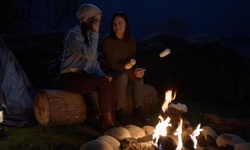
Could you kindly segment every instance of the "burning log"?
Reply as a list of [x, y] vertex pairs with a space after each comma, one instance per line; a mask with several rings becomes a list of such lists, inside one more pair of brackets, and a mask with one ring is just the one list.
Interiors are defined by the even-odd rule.
[[155, 150], [164, 150], [166, 149], [171, 150], [175, 150], [177, 146], [174, 141], [172, 137], [170, 136], [163, 137], [161, 136], [158, 141], [157, 145], [159, 146], [155, 147], [157, 146], [154, 146]]

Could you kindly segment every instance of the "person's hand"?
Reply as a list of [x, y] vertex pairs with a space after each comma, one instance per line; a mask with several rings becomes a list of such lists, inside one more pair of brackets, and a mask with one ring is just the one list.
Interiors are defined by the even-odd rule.
[[110, 82], [112, 80], [112, 76], [107, 75], [105, 76]]
[[145, 70], [144, 68], [136, 68], [134, 72], [135, 77], [140, 78], [142, 78], [144, 76]]
[[92, 22], [92, 30], [96, 32], [99, 32], [100, 22], [101, 21], [94, 21], [96, 22]]

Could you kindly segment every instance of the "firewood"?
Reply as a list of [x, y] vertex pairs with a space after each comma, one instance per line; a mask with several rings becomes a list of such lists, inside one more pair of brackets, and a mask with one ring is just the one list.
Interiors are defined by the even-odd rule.
[[86, 105], [85, 105], [83, 97], [79, 94], [66, 92], [67, 91], [53, 90], [40, 90], [37, 94], [35, 99], [35, 103], [34, 110], [36, 118], [39, 123], [39, 124], [47, 126], [56, 126], [63, 125], [76, 124], [84, 122], [87, 116], [86, 115]]
[[229, 118], [219, 116], [212, 114], [205, 114], [205, 119], [208, 119], [209, 121], [210, 122], [206, 125], [214, 129], [216, 132], [221, 133], [231, 133], [239, 135], [247, 139], [250, 139], [250, 123], [249, 121], [244, 119], [244, 120]]
[[233, 127], [238, 128], [244, 130], [244, 129], [246, 130], [250, 130], [250, 123], [249, 121], [236, 119], [222, 117], [212, 114], [205, 114], [205, 119], [209, 119], [210, 122], [216, 124], [223, 125], [229, 127]]

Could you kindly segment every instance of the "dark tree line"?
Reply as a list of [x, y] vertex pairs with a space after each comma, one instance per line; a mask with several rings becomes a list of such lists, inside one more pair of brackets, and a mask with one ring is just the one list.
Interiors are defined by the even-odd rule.
[[10, 33], [15, 32], [22, 31], [22, 29], [24, 25], [24, 9], [18, 7], [16, 3], [15, 5], [15, 0], [2, 0], [0, 6], [0, 17], [1, 21], [0, 26], [0, 32], [3, 33]]
[[84, 0], [59, 0], [61, 1], [55, 0], [2, 0], [0, 3], [0, 16], [1, 20], [0, 29], [0, 33], [8, 34], [13, 33], [20, 33], [40, 31], [44, 31], [62, 29], [70, 27], [76, 22], [75, 14], [80, 4], [84, 2]]

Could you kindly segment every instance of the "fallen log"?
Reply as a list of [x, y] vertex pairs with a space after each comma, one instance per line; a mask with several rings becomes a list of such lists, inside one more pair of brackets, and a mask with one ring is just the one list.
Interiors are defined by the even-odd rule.
[[241, 129], [243, 129], [250, 130], [250, 121], [244, 120], [246, 119], [242, 120], [229, 118], [222, 117], [217, 115], [211, 114], [205, 114], [204, 117], [205, 115], [205, 119], [209, 119], [210, 122], [217, 124], [222, 124], [228, 126], [237, 127]]
[[56, 90], [40, 90], [37, 94], [35, 100], [34, 105], [34, 110], [37, 121], [42, 125], [49, 126], [67, 125], [74, 124], [83, 123], [86, 119], [87, 115], [86, 106], [83, 98], [80, 94], [72, 93], [64, 91]]
[[[78, 94], [54, 89], [45, 89], [39, 91], [36, 96], [34, 109], [36, 118], [39, 124], [47, 126], [54, 126], [74, 124], [82, 123], [86, 120], [88, 111], [94, 111], [91, 113], [100, 113], [100, 109], [98, 103], [98, 93], [95, 91], [85, 95]], [[144, 84], [143, 93], [143, 99], [144, 107], [143, 112], [146, 114], [152, 113], [153, 110], [157, 104], [158, 100], [158, 96], [156, 91], [153, 86], [148, 84]], [[132, 113], [133, 107], [133, 102], [132, 97], [134, 96], [130, 94], [132, 89], [127, 89], [126, 94], [127, 99], [124, 105], [125, 107], [124, 114], [128, 114]]]
[[222, 117], [217, 115], [211, 114], [205, 114], [204, 116], [206, 120], [207, 118], [209, 122], [207, 125], [214, 129], [216, 132], [225, 133], [231, 133], [239, 135], [245, 138], [247, 138], [247, 140], [250, 140], [250, 121], [247, 120], [249, 119], [241, 119], [243, 120], [230, 118]]

